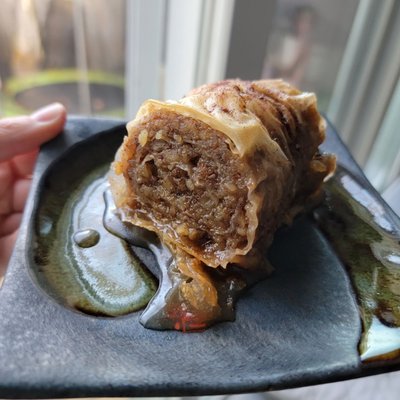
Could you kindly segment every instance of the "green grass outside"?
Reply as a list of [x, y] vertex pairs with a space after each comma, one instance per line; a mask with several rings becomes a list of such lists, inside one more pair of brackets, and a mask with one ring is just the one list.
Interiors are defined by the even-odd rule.
[[[115, 86], [124, 89], [125, 84], [124, 77], [100, 71], [89, 71], [84, 75], [81, 71], [74, 69], [49, 69], [21, 77], [12, 78], [6, 81], [4, 89], [2, 103], [4, 116], [11, 116], [29, 113], [30, 111], [18, 104], [15, 100], [16, 95], [25, 90], [37, 87], [63, 83], [79, 82], [87, 76], [87, 80], [91, 83], [105, 84]], [[96, 115], [116, 117], [124, 117], [124, 109], [117, 109], [111, 109]]]

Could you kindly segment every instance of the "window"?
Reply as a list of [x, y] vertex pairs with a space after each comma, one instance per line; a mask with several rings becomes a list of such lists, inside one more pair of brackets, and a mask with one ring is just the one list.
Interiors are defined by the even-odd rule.
[[400, 159], [394, 127], [400, 124], [397, 108], [400, 67], [400, 2], [365, 0], [169, 0], [1, 0], [0, 5], [0, 114], [9, 115], [29, 112], [50, 101], [58, 100], [66, 104], [70, 113], [132, 118], [141, 103], [147, 98], [179, 98], [192, 88], [201, 84], [226, 78], [252, 79], [282, 77], [305, 90], [316, 92], [320, 108], [333, 122], [359, 163], [363, 166], [374, 184], [382, 191], [400, 172]]
[[65, 104], [69, 112], [93, 115], [124, 115], [124, 102], [125, 38], [126, 34], [125, 23], [126, 0], [46, 0], [3, 0], [0, 5], [0, 77], [2, 84], [2, 115], [30, 112], [46, 103], [60, 101]]

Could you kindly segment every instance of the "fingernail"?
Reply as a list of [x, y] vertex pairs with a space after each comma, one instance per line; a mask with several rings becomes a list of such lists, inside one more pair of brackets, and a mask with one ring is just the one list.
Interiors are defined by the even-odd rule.
[[50, 122], [59, 118], [64, 108], [63, 107], [60, 103], [53, 103], [39, 109], [33, 113], [31, 115], [32, 118], [39, 122]]

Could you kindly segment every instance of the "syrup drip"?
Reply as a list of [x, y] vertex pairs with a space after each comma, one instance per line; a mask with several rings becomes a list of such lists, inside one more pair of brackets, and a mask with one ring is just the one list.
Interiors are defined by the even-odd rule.
[[[147, 328], [154, 329], [172, 329], [184, 331], [195, 331], [202, 330], [217, 322], [224, 321], [233, 321], [235, 317], [234, 305], [243, 290], [262, 279], [266, 278], [272, 270], [268, 265], [254, 271], [244, 273], [238, 268], [231, 266], [225, 270], [205, 267], [189, 278], [184, 272], [168, 247], [162, 243], [154, 233], [126, 222], [122, 222], [120, 215], [114, 204], [110, 190], [105, 190], [104, 197], [106, 206], [103, 220], [103, 224], [109, 232], [128, 242], [137, 256], [159, 280], [159, 287], [155, 295], [150, 301], [140, 318], [140, 322]], [[214, 307], [209, 307], [205, 301], [195, 308], [184, 295], [185, 285], [192, 284], [191, 288], [196, 288], [200, 290], [200, 297], [205, 287], [201, 285], [205, 276], [212, 285], [218, 295], [218, 304]], [[155, 256], [152, 261], [149, 256], [145, 249], [149, 250]]]

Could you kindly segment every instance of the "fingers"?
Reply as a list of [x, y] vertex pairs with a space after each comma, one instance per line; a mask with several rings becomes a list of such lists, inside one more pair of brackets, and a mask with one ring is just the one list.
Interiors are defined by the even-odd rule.
[[8, 216], [3, 219], [2, 220], [0, 216], [0, 237], [3, 237], [8, 235], [14, 232], [18, 229], [21, 222], [22, 217], [22, 213], [15, 213]]
[[9, 213], [12, 209], [12, 194], [13, 188], [14, 178], [11, 166], [8, 162], [0, 163], [0, 217]]
[[25, 116], [6, 118], [0, 120], [0, 162], [8, 160], [17, 155], [30, 152], [45, 142], [56, 136], [62, 129], [65, 123], [66, 113], [64, 106], [59, 103], [55, 103], [41, 109], [29, 116]]
[[23, 210], [30, 187], [30, 179], [21, 179], [29, 176], [32, 172], [37, 155], [37, 150], [40, 145], [56, 136], [63, 128], [66, 117], [65, 107], [57, 102], [41, 109], [29, 116], [24, 116], [1, 119], [0, 124], [0, 238], [0, 277], [4, 272], [15, 241]]
[[29, 190], [32, 171], [37, 157], [37, 150], [33, 151], [33, 152], [14, 157], [10, 162], [4, 162], [0, 163], [0, 216], [15, 211], [21, 211], [24, 203], [27, 197], [27, 191]]
[[15, 156], [11, 161], [13, 172], [16, 177], [26, 177], [31, 175], [36, 162], [37, 157], [38, 153], [38, 149], [36, 149], [29, 153]]
[[0, 197], [0, 226], [2, 223], [1, 218], [9, 215], [9, 214], [22, 212], [24, 208], [29, 192], [31, 184], [31, 179], [28, 178], [24, 179], [19, 179], [14, 182], [12, 186], [10, 186], [8, 191], [1, 196]]
[[17, 235], [18, 231], [16, 231], [10, 235], [3, 237], [0, 238], [0, 276], [3, 276], [6, 270], [15, 242]]
[[14, 212], [22, 212], [24, 208], [29, 192], [31, 184], [31, 180], [29, 179], [22, 179], [18, 180], [14, 183], [13, 198], [12, 208]]
[[14, 174], [11, 165], [7, 162], [2, 162], [4, 163], [0, 163], [0, 211], [1, 209], [1, 200], [7, 193], [9, 191], [14, 179]]

